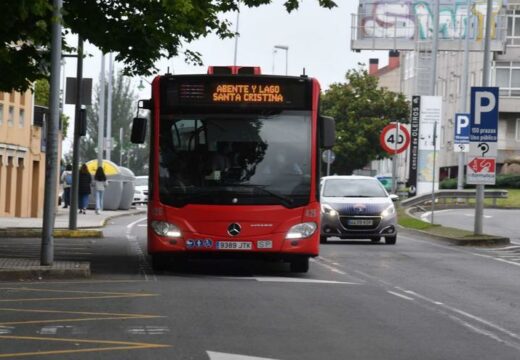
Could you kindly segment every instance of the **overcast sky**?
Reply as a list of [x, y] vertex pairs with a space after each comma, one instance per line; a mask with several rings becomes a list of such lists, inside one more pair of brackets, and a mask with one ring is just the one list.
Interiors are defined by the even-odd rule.
[[[237, 49], [237, 65], [261, 66], [263, 74], [274, 74], [285, 74], [286, 52], [288, 56], [288, 75], [300, 75], [304, 67], [307, 75], [317, 78], [325, 90], [333, 82], [344, 82], [344, 76], [349, 69], [357, 68], [359, 62], [367, 64], [370, 57], [380, 57], [380, 66], [386, 65], [386, 52], [365, 52], [357, 53], [350, 50], [351, 16], [357, 9], [358, 1], [338, 0], [338, 7], [331, 10], [320, 8], [317, 0], [302, 0], [299, 10], [288, 14], [283, 6], [283, 0], [273, 0], [272, 4], [254, 8], [242, 7], [239, 19], [239, 37]], [[157, 65], [161, 74], [166, 72], [168, 68], [176, 74], [205, 73], [208, 65], [232, 65], [234, 60], [235, 39], [220, 40], [214, 35], [187, 45], [191, 49], [201, 53], [205, 65], [201, 67], [186, 64], [183, 57], [160, 61]], [[91, 56], [84, 61], [84, 77], [93, 77], [94, 87], [98, 83], [101, 59], [99, 50], [87, 44], [86, 49]], [[76, 60], [67, 57], [64, 77], [76, 77]], [[146, 88], [139, 93], [141, 98], [147, 98], [151, 95], [149, 85], [145, 82]], [[65, 111], [72, 119], [74, 109], [72, 105], [65, 105]], [[288, 46], [288, 51], [282, 50], [273, 51], [275, 45]], [[64, 144], [65, 152], [71, 147], [70, 135]], [[235, 24], [237, 16], [235, 12], [227, 17]], [[73, 36], [70, 41], [74, 46], [77, 40]], [[116, 71], [121, 66], [115, 64]], [[144, 80], [151, 81], [152, 76]], [[138, 85], [139, 79], [133, 81]]]

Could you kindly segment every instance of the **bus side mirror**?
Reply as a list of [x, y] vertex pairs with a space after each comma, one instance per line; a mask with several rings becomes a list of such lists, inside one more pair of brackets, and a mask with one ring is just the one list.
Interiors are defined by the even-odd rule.
[[321, 147], [327, 149], [332, 148], [335, 143], [336, 134], [335, 129], [335, 122], [334, 118], [326, 116], [319, 116], [320, 123]]
[[143, 118], [134, 118], [133, 121], [132, 125], [131, 138], [131, 142], [137, 144], [142, 144], [145, 142], [147, 123], [147, 119]]

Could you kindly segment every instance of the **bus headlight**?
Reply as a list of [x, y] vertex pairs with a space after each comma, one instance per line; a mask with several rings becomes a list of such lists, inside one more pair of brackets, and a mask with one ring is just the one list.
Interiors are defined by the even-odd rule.
[[385, 209], [381, 212], [381, 216], [384, 218], [388, 217], [389, 216], [394, 214], [395, 212], [395, 207], [392, 205], [391, 205]]
[[325, 204], [321, 204], [321, 212], [324, 214], [331, 216], [337, 216], [338, 214], [338, 212], [333, 208], [329, 205]]
[[310, 236], [315, 232], [317, 228], [317, 224], [313, 222], [305, 222], [307, 223], [302, 223], [292, 226], [289, 230], [286, 235], [286, 239], [299, 239], [306, 238]]
[[173, 238], [178, 238], [182, 236], [182, 234], [180, 230], [176, 225], [163, 221], [152, 221], [151, 225], [154, 232], [158, 235]]

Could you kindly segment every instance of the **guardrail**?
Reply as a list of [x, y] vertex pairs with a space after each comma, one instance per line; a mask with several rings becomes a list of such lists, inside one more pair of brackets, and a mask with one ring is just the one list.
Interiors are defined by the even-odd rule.
[[[468, 199], [476, 197], [476, 189], [467, 189], [465, 190], [441, 190], [435, 191], [435, 199], [439, 199], [441, 201], [446, 202], [446, 199]], [[406, 207], [417, 206], [426, 203], [431, 203], [432, 194], [430, 193], [420, 195], [401, 201], [401, 206]], [[493, 199], [493, 206], [496, 206], [496, 200], [499, 199], [508, 197], [508, 190], [491, 189], [489, 190], [484, 190], [484, 197]]]

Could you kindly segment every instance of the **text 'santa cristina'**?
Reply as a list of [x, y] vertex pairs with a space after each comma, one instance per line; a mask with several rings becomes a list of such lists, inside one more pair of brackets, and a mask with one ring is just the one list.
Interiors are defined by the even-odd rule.
[[272, 103], [282, 103], [285, 101], [279, 85], [263, 85], [243, 84], [245, 85], [237, 84], [229, 85], [221, 84], [223, 85], [218, 85], [213, 93], [213, 102], [239, 102]]

